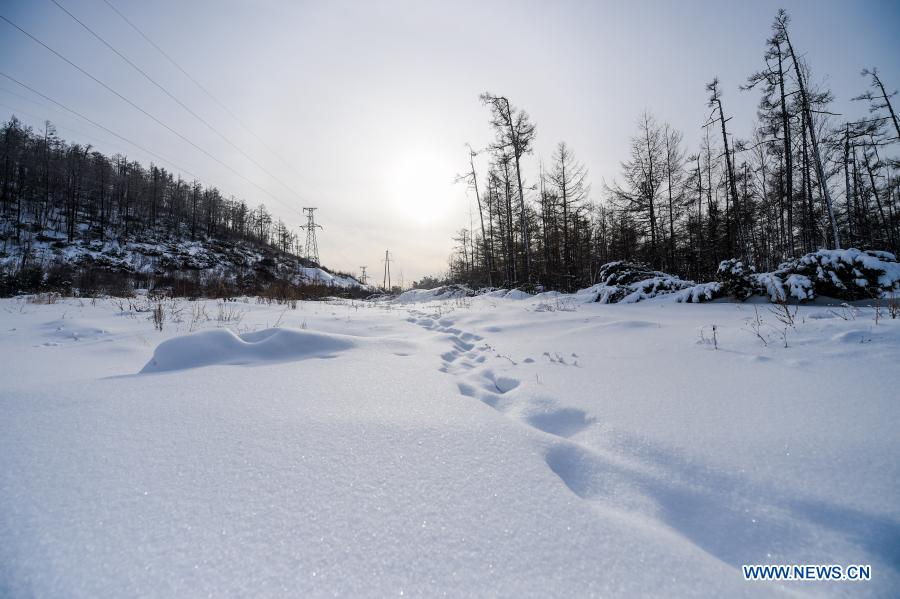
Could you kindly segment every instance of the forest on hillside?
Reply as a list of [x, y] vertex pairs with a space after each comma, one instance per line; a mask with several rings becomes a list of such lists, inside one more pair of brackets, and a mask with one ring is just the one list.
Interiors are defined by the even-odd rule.
[[39, 132], [27, 126], [13, 116], [0, 127], [0, 297], [24, 293], [51, 292], [69, 295], [131, 295], [138, 286], [156, 294], [196, 297], [231, 297], [250, 294], [289, 300], [317, 298], [332, 295], [363, 297], [371, 292], [350, 274], [333, 271], [303, 256], [300, 239], [281, 219], [275, 220], [263, 204], [253, 207], [196, 180], [187, 181], [154, 163], [147, 167], [120, 154], [110, 157], [86, 145], [62, 140], [48, 120]]
[[[681, 132], [649, 113], [641, 114], [616, 181], [592, 191], [587, 168], [569, 145], [560, 141], [548, 165], [540, 165], [534, 184], [525, 175], [536, 134], [536, 123], [506, 97], [486, 92], [479, 97], [488, 110], [495, 141], [483, 151], [469, 148], [468, 171], [459, 178], [471, 186], [478, 204], [473, 226], [459, 230], [449, 262], [449, 280], [479, 286], [527, 287], [532, 286], [568, 291], [592, 285], [602, 265], [619, 260], [636, 261], [682, 277], [709, 281], [723, 260], [736, 259], [761, 271], [775, 270], [782, 262], [819, 249], [861, 248], [897, 252], [900, 241], [897, 160], [900, 124], [891, 99], [896, 95], [873, 67], [864, 69], [856, 100], [867, 107], [867, 117], [848, 121], [829, 111], [832, 93], [815, 82], [814, 70], [790, 36], [790, 16], [783, 10], [776, 15], [757, 70], [735, 92], [759, 94], [756, 124], [750, 139], [736, 139], [729, 129], [728, 94], [716, 76], [706, 86], [709, 115], [697, 147], [689, 151]], [[477, 173], [475, 157], [485, 151], [491, 159], [486, 173]]]
[[67, 142], [59, 137], [49, 120], [39, 132], [25, 126], [14, 116], [0, 127], [0, 209], [4, 247], [12, 243], [25, 246], [50, 232], [63, 236], [66, 242], [140, 239], [145, 241], [166, 237], [210, 238], [243, 241], [274, 246], [284, 252], [300, 253], [297, 236], [279, 218], [276, 222], [262, 203], [253, 209], [245, 201], [225, 196], [216, 187], [204, 186], [197, 180], [186, 181], [154, 163], [147, 167], [120, 154], [109, 157], [85, 145]]

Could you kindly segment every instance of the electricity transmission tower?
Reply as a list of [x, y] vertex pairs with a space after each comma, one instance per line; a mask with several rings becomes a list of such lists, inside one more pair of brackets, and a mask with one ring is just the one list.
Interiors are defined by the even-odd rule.
[[386, 291], [390, 292], [391, 287], [390, 276], [390, 264], [391, 260], [389, 254], [389, 250], [385, 250], [385, 258], [383, 261], [385, 265], [384, 268], [384, 274], [383, 287]]
[[360, 266], [361, 271], [361, 275], [360, 280], [363, 285], [366, 285], [367, 278], [367, 274], [366, 272], [367, 266]]
[[315, 223], [314, 218], [314, 211], [318, 209], [315, 207], [304, 207], [303, 211], [307, 219], [307, 224], [299, 226], [306, 231], [305, 255], [306, 259], [313, 262], [318, 265], [320, 264], [317, 242], [316, 229], [322, 229], [323, 227]]

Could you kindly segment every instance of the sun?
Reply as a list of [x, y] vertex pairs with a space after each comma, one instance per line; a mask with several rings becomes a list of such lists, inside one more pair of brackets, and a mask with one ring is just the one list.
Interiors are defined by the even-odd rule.
[[390, 203], [395, 211], [405, 218], [419, 224], [432, 224], [450, 213], [456, 189], [453, 182], [455, 174], [452, 166], [433, 152], [426, 150], [419, 150], [404, 154], [393, 161], [388, 178], [388, 191]]

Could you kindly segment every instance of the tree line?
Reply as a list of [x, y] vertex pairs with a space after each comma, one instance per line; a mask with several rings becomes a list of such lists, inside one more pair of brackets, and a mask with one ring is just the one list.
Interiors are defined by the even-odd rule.
[[254, 208], [242, 200], [224, 196], [216, 187], [204, 186], [197, 180], [187, 181], [164, 168], [152, 164], [147, 168], [121, 154], [107, 156], [86, 145], [65, 142], [48, 120], [40, 131], [23, 125], [14, 115], [0, 127], [0, 210], [4, 251], [13, 243], [27, 250], [34, 241], [56, 240], [68, 242], [150, 241], [168, 238], [199, 240], [206, 239], [245, 241], [271, 245], [285, 252], [299, 253], [298, 237], [280, 219], [276, 221], [262, 204]]
[[481, 286], [541, 286], [567, 291], [592, 284], [600, 266], [614, 260], [642, 261], [667, 272], [701, 280], [712, 279], [721, 260], [736, 257], [760, 270], [773, 270], [782, 262], [815, 249], [853, 247], [897, 252], [900, 241], [897, 159], [887, 156], [900, 143], [900, 123], [891, 100], [897, 92], [889, 92], [876, 68], [862, 70], [868, 89], [853, 99], [868, 104], [869, 118], [842, 121], [828, 109], [833, 95], [813, 82], [811, 67], [790, 38], [788, 14], [782, 9], [774, 19], [759, 72], [751, 73], [740, 91], [760, 93], [756, 124], [749, 139], [736, 139], [729, 130], [728, 99], [717, 77], [706, 86], [708, 114], [696, 152], [686, 150], [683, 133], [647, 112], [640, 116], [617, 181], [602, 186], [600, 203], [592, 200], [587, 168], [564, 141], [557, 145], [548, 165], [538, 164], [537, 181], [529, 185], [523, 170], [524, 158], [532, 153], [537, 128], [529, 115], [502, 96], [485, 92], [479, 98], [490, 111], [490, 124], [496, 138], [484, 151], [490, 156], [487, 171], [476, 172], [476, 151], [468, 148], [468, 170], [458, 178], [472, 187], [477, 205], [477, 219], [457, 234], [449, 263], [449, 279]]

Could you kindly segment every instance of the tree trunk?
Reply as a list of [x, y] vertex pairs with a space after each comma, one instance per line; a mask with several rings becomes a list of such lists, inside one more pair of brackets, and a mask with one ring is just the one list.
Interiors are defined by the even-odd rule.
[[[721, 100], [716, 99], [723, 138], [724, 150], [726, 161], [726, 182], [731, 199], [733, 215], [736, 225], [738, 246], [742, 245], [738, 206], [738, 197], [732, 158], [729, 148], [727, 133]], [[729, 250], [731, 250], [731, 228], [729, 225], [728, 239], [729, 237]], [[745, 252], [740, 247], [740, 253], [743, 258]]]
[[488, 242], [485, 229], [482, 206], [481, 198], [478, 187], [478, 182], [474, 164], [474, 159], [475, 153], [470, 149], [470, 172], [473, 182], [478, 208], [481, 229], [485, 255], [485, 265], [487, 270], [488, 280], [488, 286], [493, 286], [492, 279], [492, 261], [491, 254], [488, 247]]
[[784, 140], [785, 179], [785, 200], [788, 212], [788, 228], [787, 237], [790, 241], [790, 255], [793, 259], [795, 253], [793, 239], [792, 204], [793, 200], [793, 174], [790, 121], [786, 98], [783, 67], [782, 53], [780, 44], [776, 38], [776, 47], [778, 55], [778, 70], [780, 93], [782, 123]]
[[887, 230], [891, 249], [894, 245], [893, 232], [893, 228], [886, 217], [881, 199], [879, 195], [872, 167], [870, 163], [868, 155], [864, 154], [865, 163], [864, 163], [869, 177], [871, 190], [877, 206], [882, 223], [882, 226]]
[[520, 217], [525, 255], [524, 264], [524, 275], [526, 282], [530, 282], [530, 245], [524, 196], [524, 190], [521, 173], [520, 162], [521, 150], [517, 134], [515, 131], [509, 100], [503, 97], [506, 107], [506, 116], [508, 125], [510, 132], [510, 138], [513, 143], [513, 156], [514, 156], [521, 211]]
[[880, 89], [884, 101], [888, 109], [897, 134], [897, 139], [900, 140], [900, 123], [896, 114], [890, 101], [890, 97], [886, 92], [881, 80], [874, 72], [872, 75]]
[[801, 97], [803, 115], [806, 120], [818, 180], [826, 205], [831, 225], [834, 244], [835, 249], [841, 249], [839, 232], [833, 208], [833, 204], [826, 177], [820, 153], [809, 101], [802, 71], [789, 38], [786, 27], [783, 30], [786, 42], [793, 62]]
[[848, 224], [848, 235], [850, 239], [849, 243], [853, 244], [853, 225], [852, 196], [850, 183], [849, 164], [850, 143], [849, 142], [849, 124], [845, 124], [845, 135], [843, 149], [843, 167], [845, 178], [845, 195]]

